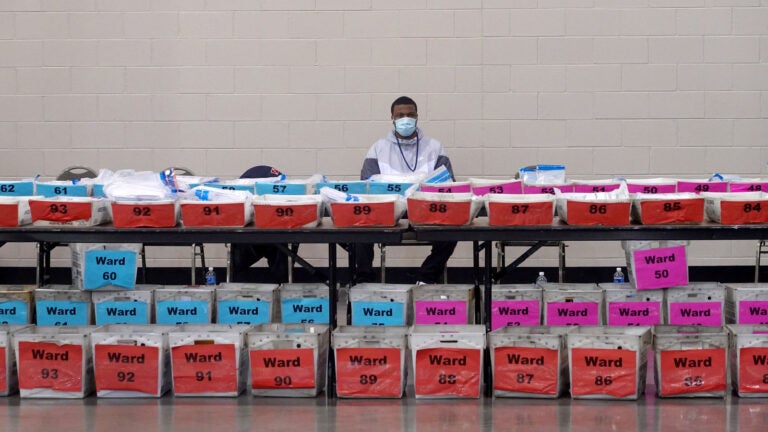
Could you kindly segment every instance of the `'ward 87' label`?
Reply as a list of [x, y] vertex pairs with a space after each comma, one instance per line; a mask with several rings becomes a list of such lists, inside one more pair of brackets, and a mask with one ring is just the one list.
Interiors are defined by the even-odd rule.
[[511, 347], [498, 347], [493, 351], [494, 359], [493, 384], [495, 390], [548, 395], [557, 395], [559, 376], [559, 361], [558, 350], [545, 348], [525, 347]]

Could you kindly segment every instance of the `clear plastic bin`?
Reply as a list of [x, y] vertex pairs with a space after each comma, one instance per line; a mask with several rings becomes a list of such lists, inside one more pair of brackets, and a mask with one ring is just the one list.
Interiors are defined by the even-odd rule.
[[460, 285], [436, 284], [413, 287], [412, 291], [413, 299], [413, 322], [417, 325], [443, 324], [454, 325], [462, 325], [473, 324], [475, 319], [474, 308], [474, 287], [470, 285]]
[[330, 319], [329, 309], [329, 297], [330, 293], [327, 285], [319, 283], [293, 283], [289, 284], [282, 284], [278, 289], [280, 300], [280, 312], [281, 322], [287, 324], [293, 323], [300, 324], [308, 323], [311, 324], [328, 324]]
[[665, 290], [665, 323], [672, 325], [686, 325], [723, 326], [725, 322], [725, 290], [723, 285], [717, 282], [696, 282], [685, 286], [673, 287]]
[[658, 397], [724, 397], [728, 394], [729, 384], [728, 354], [729, 336], [724, 327], [660, 325], [654, 327], [655, 381]]
[[135, 288], [137, 271], [137, 259], [141, 250], [141, 244], [109, 244], [78, 243], [69, 245], [72, 252], [72, 283], [75, 288], [86, 290], [129, 290]]
[[33, 318], [34, 291], [35, 287], [32, 285], [0, 285], [0, 324], [19, 325], [26, 325], [34, 322]]
[[330, 334], [328, 325], [308, 324], [263, 324], [247, 332], [246, 337], [250, 360], [251, 382], [251, 391], [254, 396], [298, 397], [315, 397], [326, 388], [328, 354]]
[[90, 335], [93, 349], [95, 384], [97, 397], [114, 398], [160, 397], [170, 389], [171, 382], [170, 352], [168, 334], [177, 326], [152, 325], [154, 326], [111, 324], [97, 329]]
[[415, 192], [407, 198], [408, 217], [410, 224], [427, 225], [449, 225], [454, 226], [470, 224], [478, 213], [483, 204], [483, 200], [468, 193]]
[[333, 333], [332, 341], [335, 357], [336, 394], [341, 398], [399, 398], [403, 396], [405, 388], [407, 340], [408, 328], [395, 326], [344, 326], [336, 329]]
[[272, 321], [274, 300], [277, 294], [278, 284], [236, 283], [223, 283], [216, 288], [216, 315], [217, 323], [224, 324], [247, 324], [252, 325], [268, 323]]
[[605, 323], [609, 326], [651, 326], [663, 323], [663, 307], [664, 292], [660, 290], [651, 290], [637, 291], [628, 283], [600, 283], [600, 287], [604, 289], [605, 303]]
[[260, 195], [254, 197], [253, 203], [254, 207], [254, 226], [258, 228], [304, 228], [315, 227], [319, 224], [322, 217], [323, 210], [321, 197], [316, 195]]
[[768, 324], [768, 284], [758, 283], [752, 283], [740, 284], [730, 283], [725, 285], [726, 291], [725, 311], [726, 323], [747, 325]]
[[92, 326], [78, 326], [44, 327], [25, 327], [13, 335], [16, 354], [20, 394], [20, 398], [84, 398], [94, 390], [92, 349], [90, 341], [90, 334], [99, 327]]
[[351, 305], [351, 324], [355, 326], [378, 326], [382, 325], [393, 326], [407, 326], [412, 322], [411, 309], [411, 285], [403, 284], [384, 284], [366, 283], [352, 287], [349, 291], [349, 297]]
[[34, 294], [35, 298], [36, 322], [38, 326], [84, 326], [92, 324], [91, 292], [72, 289], [72, 286], [56, 285], [50, 285], [43, 288], [36, 289]]
[[733, 389], [739, 397], [768, 397], [768, 384], [766, 380], [766, 365], [768, 365], [768, 325], [728, 325], [730, 336], [730, 359]]
[[0, 324], [0, 396], [7, 396], [15, 393], [18, 389], [18, 378], [16, 362], [15, 350], [13, 342], [13, 334], [30, 326], [24, 325], [16, 325]]
[[92, 293], [92, 300], [96, 325], [121, 324], [132, 324], [136, 325], [153, 323], [154, 301], [154, 290], [160, 288], [160, 285], [138, 285], [135, 290], [129, 291], [96, 291]]
[[204, 324], [186, 324], [169, 332], [169, 342], [171, 349], [171, 356], [173, 391], [175, 396], [202, 397], [236, 397], [245, 389], [248, 374], [247, 359], [247, 352], [245, 344], [245, 333], [252, 326], [244, 325]]
[[8, 227], [13, 228], [23, 226], [32, 223], [32, 218], [29, 203], [29, 199], [33, 197], [8, 197], [0, 195], [0, 227]]
[[409, 335], [409, 345], [411, 352], [414, 375], [414, 389], [416, 398], [479, 398], [482, 391], [483, 360], [486, 338], [485, 327], [481, 325], [414, 325]]
[[544, 320], [545, 325], [602, 325], [604, 313], [603, 291], [595, 284], [586, 284], [548, 283], [543, 286]]
[[30, 212], [33, 224], [37, 226], [95, 226], [111, 222], [110, 207], [110, 201], [103, 198], [77, 197], [69, 197], [59, 196], [50, 198], [36, 197], [29, 199]]
[[615, 327], [604, 327], [584, 327], [574, 328], [567, 336], [570, 376], [570, 391], [573, 399], [593, 399], [636, 400], [645, 392], [648, 352], [652, 342], [651, 326]]
[[492, 287], [491, 314], [491, 330], [495, 330], [505, 326], [537, 326], [541, 325], [542, 313], [542, 290], [534, 285], [530, 284], [501, 284]]
[[562, 396], [568, 388], [568, 353], [566, 349], [566, 334], [575, 328], [562, 326], [533, 326], [529, 327], [502, 327], [487, 334], [493, 377], [493, 395], [499, 397], [554, 398]]
[[195, 324], [207, 324], [212, 323], [214, 307], [214, 290], [209, 288], [197, 287], [189, 287], [187, 288], [164, 288], [155, 290], [155, 311], [156, 323], [166, 325]]

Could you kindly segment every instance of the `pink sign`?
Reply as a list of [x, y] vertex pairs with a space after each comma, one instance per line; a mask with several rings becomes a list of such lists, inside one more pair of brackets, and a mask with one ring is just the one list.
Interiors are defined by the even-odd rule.
[[573, 192], [573, 185], [527, 185], [523, 187], [523, 194], [555, 194], [555, 189], [561, 190], [559, 192], [566, 193]]
[[721, 182], [706, 182], [684, 181], [678, 181], [677, 186], [677, 192], [686, 193], [715, 192], [719, 193], [728, 191], [728, 183], [723, 181]]
[[461, 325], [468, 324], [467, 311], [467, 301], [417, 301], [414, 303], [415, 315], [415, 324], [419, 325], [440, 324], [459, 324]]
[[768, 182], [760, 182], [748, 183], [730, 183], [730, 192], [755, 192], [764, 191], [768, 192]]
[[609, 192], [617, 189], [620, 187], [620, 183], [603, 184], [599, 184], [573, 184], [573, 191], [577, 193], [586, 193], [605, 192]]
[[508, 326], [536, 326], [540, 325], [540, 302], [537, 300], [521, 300], [519, 301], [509, 300], [492, 301], [491, 312], [491, 329], [495, 330], [501, 327]]
[[481, 196], [488, 194], [522, 194], [522, 186], [521, 181], [513, 181], [515, 182], [502, 183], [494, 185], [488, 186], [482, 186], [472, 187], [472, 192], [474, 195]]
[[599, 305], [595, 302], [551, 302], [546, 305], [547, 309], [547, 320], [546, 325], [600, 325], [599, 314]]
[[637, 184], [627, 183], [628, 192], [631, 193], [659, 194], [662, 193], [676, 193], [676, 183], [668, 184]]
[[661, 324], [661, 306], [660, 302], [612, 302], [608, 304], [608, 312], [607, 317], [609, 326], [648, 326]]
[[420, 185], [420, 191], [426, 192], [441, 193], [467, 193], [471, 192], [471, 187], [469, 184], [449, 185], [445, 185], [436, 184], [432, 185]]
[[633, 253], [633, 262], [635, 270], [635, 276], [636, 288], [639, 290], [663, 288], [688, 284], [688, 274], [686, 252], [685, 246], [676, 246], [672, 247], [643, 250], [635, 250]]
[[692, 325], [715, 326], [721, 326], [723, 322], [722, 310], [722, 306], [720, 302], [677, 302], [669, 304], [669, 324], [674, 325]]
[[768, 301], [740, 301], [738, 306], [739, 310], [739, 315], [738, 324], [768, 324]]

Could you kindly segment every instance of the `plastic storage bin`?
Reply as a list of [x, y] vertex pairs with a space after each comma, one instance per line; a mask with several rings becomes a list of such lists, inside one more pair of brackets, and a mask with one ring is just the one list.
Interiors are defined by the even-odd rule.
[[214, 290], [200, 287], [196, 288], [191, 287], [185, 288], [169, 288], [164, 288], [155, 290], [155, 311], [156, 323], [166, 325], [195, 324], [207, 324], [212, 323], [214, 307]]
[[314, 195], [299, 195], [295, 196], [285, 195], [263, 195], [254, 197], [254, 226], [258, 228], [308, 228], [317, 226], [322, 216], [322, 201], [320, 196]]
[[537, 326], [541, 325], [542, 290], [534, 285], [530, 284], [509, 284], [507, 285], [496, 285], [492, 287], [491, 314], [491, 330], [495, 330], [501, 327], [508, 326]]
[[0, 324], [17, 325], [24, 325], [33, 323], [34, 313], [33, 305], [34, 303], [34, 291], [35, 287], [31, 285], [0, 285]]
[[311, 323], [318, 324], [329, 324], [330, 320], [329, 301], [329, 289], [327, 285], [319, 283], [292, 283], [290, 284], [282, 284], [278, 291], [280, 299], [281, 318], [281, 322], [288, 324], [292, 323], [297, 324]]
[[665, 289], [665, 307], [666, 323], [672, 325], [690, 325], [721, 326], [725, 324], [725, 291], [724, 286], [716, 282], [698, 282], [684, 286]]
[[664, 241], [621, 241], [625, 254], [630, 283], [636, 290], [646, 290], [679, 286], [688, 284], [687, 245], [689, 241], [662, 240]]
[[488, 179], [470, 178], [471, 192], [477, 196], [483, 196], [487, 194], [522, 194], [522, 180], [506, 179], [500, 180]]
[[16, 362], [15, 350], [13, 342], [13, 334], [22, 329], [29, 327], [24, 325], [16, 325], [0, 324], [0, 396], [7, 396], [15, 393], [18, 389], [18, 378]]
[[113, 223], [115, 227], [125, 228], [144, 227], [158, 228], [167, 227], [175, 227], [178, 223], [180, 216], [180, 206], [177, 201], [169, 200], [158, 200], [156, 201], [119, 201], [113, 202], [111, 206], [112, 210]]
[[759, 324], [768, 324], [768, 284], [754, 283], [738, 284], [730, 283], [725, 285], [726, 293], [725, 310], [726, 322], [730, 324], [754, 325]]
[[663, 325], [654, 327], [655, 381], [658, 397], [725, 397], [728, 392], [729, 386], [728, 352], [729, 336], [724, 327], [685, 326]]
[[358, 195], [358, 201], [331, 202], [326, 204], [335, 227], [371, 227], [380, 226], [384, 227], [395, 226], [404, 214], [406, 209], [406, 204], [404, 199], [398, 195]]
[[18, 227], [32, 223], [32, 218], [29, 203], [29, 199], [32, 197], [7, 197], [0, 195], [0, 227]]
[[355, 286], [349, 290], [349, 297], [351, 305], [351, 325], [356, 326], [407, 326], [412, 322], [411, 309], [411, 285], [401, 284], [382, 284], [366, 283]]
[[768, 363], [768, 325], [727, 325], [730, 336], [730, 360], [733, 389], [739, 397], [768, 397], [768, 382], [766, 382], [766, 367]]
[[563, 284], [549, 283], [543, 286], [544, 320], [545, 325], [602, 325], [604, 301], [602, 289], [595, 284]]
[[414, 389], [416, 398], [480, 398], [482, 384], [483, 358], [486, 339], [484, 325], [414, 325], [408, 337], [414, 372]]
[[129, 290], [135, 288], [137, 271], [137, 259], [141, 249], [141, 244], [108, 244], [86, 243], [72, 243], [70, 247], [72, 254], [72, 284], [76, 289], [91, 290], [105, 289], [110, 290]]
[[768, 208], [768, 194], [765, 192], [742, 192], [740, 193], [703, 193], [702, 195], [705, 199], [705, 210], [707, 218], [711, 221], [717, 223], [730, 225], [747, 224], [759, 224], [768, 223], [768, 211], [762, 211]]
[[175, 396], [204, 397], [208, 396], [229, 397], [236, 397], [245, 389], [248, 371], [247, 362], [247, 353], [245, 345], [245, 332], [252, 327], [247, 325], [199, 324], [186, 324], [169, 332], [169, 342], [171, 349], [171, 356], [173, 391]]
[[406, 373], [407, 327], [397, 326], [382, 327], [378, 326], [342, 326], [333, 331], [332, 342], [335, 355], [336, 394], [341, 398], [400, 398], [404, 395]]
[[557, 326], [533, 326], [531, 327], [503, 327], [488, 333], [488, 340], [493, 378], [493, 395], [499, 397], [554, 398], [561, 396], [568, 388], [568, 353], [566, 347], [566, 335], [573, 327]]
[[303, 397], [315, 397], [326, 387], [329, 340], [329, 329], [328, 325], [306, 324], [264, 324], [247, 331], [246, 338], [250, 361], [251, 391], [254, 396]]
[[542, 225], [551, 225], [553, 221], [555, 205], [554, 195], [545, 194], [507, 195], [493, 194], [489, 194], [484, 197], [484, 203], [488, 217], [489, 225], [494, 226]]
[[253, 220], [253, 206], [250, 198], [245, 200], [222, 200], [208, 201], [182, 200], [180, 204], [182, 221], [185, 227], [242, 227], [250, 224]]
[[92, 350], [90, 340], [90, 333], [98, 328], [94, 326], [76, 326], [44, 327], [39, 326], [25, 328], [15, 333], [13, 337], [17, 360], [20, 394], [21, 398], [84, 398], [93, 391], [93, 377]]
[[648, 352], [652, 342], [651, 326], [625, 327], [606, 327], [583, 327], [575, 328], [567, 335], [570, 375], [570, 391], [573, 399], [597, 399], [636, 400], [645, 392]]
[[606, 318], [605, 323], [609, 326], [651, 326], [663, 323], [663, 306], [664, 292], [660, 290], [650, 290], [638, 291], [632, 288], [629, 283], [601, 283], [600, 287], [604, 289]]
[[96, 325], [123, 324], [141, 325], [142, 324], [150, 324], [154, 322], [154, 290], [162, 286], [138, 285], [135, 290], [129, 291], [96, 291], [92, 293], [92, 300]]
[[637, 193], [632, 198], [632, 219], [636, 222], [649, 225], [654, 224], [697, 224], [703, 222], [704, 216], [704, 198], [696, 194], [692, 193], [658, 194], [643, 194]]
[[448, 193], [416, 192], [407, 198], [408, 216], [410, 224], [431, 225], [469, 225], [482, 207], [482, 200], [475, 197], [470, 193]]
[[34, 294], [35, 298], [36, 322], [37, 326], [85, 326], [92, 324], [92, 307], [91, 292], [75, 290], [70, 286], [58, 285], [51, 285], [40, 289], [36, 289]]
[[93, 349], [95, 388], [98, 397], [113, 398], [160, 397], [171, 388], [171, 378], [169, 332], [178, 328], [174, 326], [152, 325], [154, 326], [113, 324], [98, 328], [90, 335]]
[[219, 285], [215, 291], [216, 295], [216, 319], [219, 324], [248, 324], [252, 325], [268, 323], [272, 321], [274, 300], [278, 284], [232, 283], [224, 283]]
[[570, 225], [589, 225], [618, 226], [630, 224], [630, 201], [628, 196], [618, 196], [618, 192], [598, 192], [588, 194], [566, 193], [557, 195], [556, 204], [558, 217]]
[[93, 226], [108, 223], [111, 219], [109, 211], [110, 201], [102, 198], [78, 197], [58, 197], [44, 198], [36, 197], [29, 200], [32, 221], [35, 226], [57, 226], [61, 225], [74, 226]]
[[473, 324], [475, 316], [474, 312], [474, 287], [470, 285], [451, 285], [438, 284], [419, 286], [413, 289], [413, 322], [417, 325], [444, 324], [459, 325]]

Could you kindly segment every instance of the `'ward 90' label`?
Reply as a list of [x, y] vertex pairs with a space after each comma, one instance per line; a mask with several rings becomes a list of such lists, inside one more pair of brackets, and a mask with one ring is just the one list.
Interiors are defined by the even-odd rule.
[[404, 304], [401, 302], [364, 302], [356, 301], [352, 303], [352, 325], [372, 325], [383, 326], [388, 325], [401, 326], [406, 325], [404, 318]]
[[301, 348], [299, 349], [290, 349], [262, 350], [256, 349], [250, 350], [251, 382], [253, 389], [310, 389], [316, 387], [315, 370], [315, 359], [314, 348]]
[[96, 325], [119, 324], [140, 324], [138, 325], [150, 324], [149, 309], [148, 304], [143, 302], [129, 301], [106, 301], [94, 304]]
[[48, 300], [36, 301], [36, 317], [37, 325], [44, 326], [81, 326], [90, 324], [88, 321], [88, 310], [89, 304], [85, 302]]

